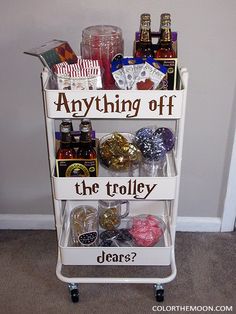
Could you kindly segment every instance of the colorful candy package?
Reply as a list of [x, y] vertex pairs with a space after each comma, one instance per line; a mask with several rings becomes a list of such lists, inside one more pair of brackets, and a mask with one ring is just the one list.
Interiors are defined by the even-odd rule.
[[132, 85], [133, 85], [135, 80], [138, 76], [140, 72], [143, 67], [145, 61], [141, 58], [123, 58], [122, 61], [123, 69], [125, 76], [127, 84], [127, 89], [131, 89]]
[[132, 87], [132, 90], [153, 90], [157, 89], [158, 86], [162, 80], [165, 76], [167, 69], [154, 59], [150, 57], [146, 59], [145, 63], [142, 68]]
[[112, 75], [118, 88], [125, 90], [127, 89], [127, 83], [125, 75], [123, 68], [122, 60], [120, 59], [116, 61], [113, 61], [111, 64], [111, 69]]

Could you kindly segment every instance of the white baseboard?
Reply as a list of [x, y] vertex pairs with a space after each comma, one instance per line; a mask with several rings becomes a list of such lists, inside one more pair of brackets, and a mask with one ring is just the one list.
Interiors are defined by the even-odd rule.
[[177, 224], [176, 229], [177, 231], [196, 232], [220, 232], [221, 228], [221, 218], [215, 217], [183, 217], [179, 216], [181, 217], [177, 217]]
[[53, 230], [55, 229], [54, 216], [52, 215], [41, 215], [35, 214], [27, 215], [21, 214], [23, 215], [15, 214], [1, 214], [0, 217], [0, 229], [20, 229], [31, 230], [36, 229], [34, 230], [40, 229]]
[[[54, 230], [55, 228], [54, 219], [54, 215], [28, 215], [6, 214], [0, 214], [0, 229], [16, 229], [35, 230], [39, 229]], [[220, 232], [221, 228], [221, 219], [216, 217], [177, 217], [177, 224], [176, 229], [177, 231], [196, 232]]]

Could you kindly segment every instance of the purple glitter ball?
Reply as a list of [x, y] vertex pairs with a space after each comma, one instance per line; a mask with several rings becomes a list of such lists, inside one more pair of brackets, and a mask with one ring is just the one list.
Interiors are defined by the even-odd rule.
[[155, 134], [155, 130], [154, 130], [150, 128], [142, 128], [136, 132], [136, 143], [142, 153], [144, 158], [157, 161], [161, 159], [165, 158], [166, 153], [166, 149], [162, 138], [159, 134]]
[[163, 128], [158, 128], [155, 133], [155, 134], [159, 134], [163, 140], [164, 144], [165, 147], [167, 152], [172, 150], [175, 144], [175, 137], [172, 131], [168, 128], [162, 127]]
[[142, 128], [140, 129], [136, 132], [135, 138], [137, 143], [137, 144], [141, 143], [145, 140], [152, 137], [153, 133], [153, 130], [150, 128]]
[[162, 138], [160, 136], [156, 135], [154, 135], [152, 141], [153, 148], [152, 159], [155, 160], [159, 160], [165, 158], [166, 153], [166, 149]]

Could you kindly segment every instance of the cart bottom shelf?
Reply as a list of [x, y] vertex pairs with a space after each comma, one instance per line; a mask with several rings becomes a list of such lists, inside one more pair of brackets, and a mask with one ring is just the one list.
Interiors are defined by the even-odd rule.
[[[61, 259], [61, 263], [64, 265], [108, 265], [112, 266], [114, 265], [118, 266], [123, 265], [138, 265], [142, 266], [149, 265], [161, 265], [165, 266], [171, 264], [171, 252], [173, 247], [170, 234], [169, 219], [167, 215], [163, 214], [158, 216], [164, 221], [166, 227], [164, 233], [156, 246], [150, 247], [125, 246], [119, 247], [76, 247], [72, 246], [70, 227], [69, 215], [65, 219], [59, 243], [59, 247]], [[126, 225], [125, 218], [122, 222]]]
[[[64, 282], [69, 283], [132, 283], [139, 284], [137, 283], [150, 284], [163, 284], [171, 282], [175, 278], [177, 273], [175, 260], [174, 247], [171, 250], [170, 266], [159, 267], [159, 265], [151, 266], [146, 265], [144, 266], [137, 266], [134, 268], [126, 266], [121, 267], [113, 266], [111, 267], [107, 266], [104, 268], [99, 267], [95, 269], [88, 266], [77, 265], [76, 266], [69, 266], [62, 264], [60, 252], [59, 250], [56, 272], [58, 279]], [[76, 276], [79, 274], [81, 276]]]

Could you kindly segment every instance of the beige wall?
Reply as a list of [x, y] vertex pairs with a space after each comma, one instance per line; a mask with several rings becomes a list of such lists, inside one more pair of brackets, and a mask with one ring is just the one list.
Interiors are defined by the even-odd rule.
[[139, 23], [139, 17], [142, 12], [151, 12], [153, 29], [159, 29], [159, 14], [165, 11], [172, 13], [173, 28], [179, 32], [179, 56], [180, 64], [188, 68], [190, 75], [185, 142], [184, 147], [179, 215], [184, 216], [207, 216], [216, 217], [222, 214], [225, 185], [232, 141], [229, 136], [235, 119], [231, 117], [234, 100], [235, 78], [235, 22], [236, 2], [232, 0], [225, 1], [221, 0], [181, 0], [177, 1], [165, 0], [96, 1], [56, 0], [52, 1], [14, 0], [2, 0], [1, 5], [1, 26], [0, 43], [1, 47], [0, 70], [1, 76], [0, 93], [1, 105], [0, 140], [1, 154], [0, 173], [1, 177], [0, 190], [0, 212], [11, 214], [51, 214], [52, 210], [43, 115], [40, 85], [40, 73], [42, 66], [38, 59], [22, 54], [24, 50], [34, 47], [53, 38], [66, 39], [77, 52], [83, 27], [95, 24], [113, 24], [122, 27], [125, 40], [126, 54], [131, 54], [134, 35]]

